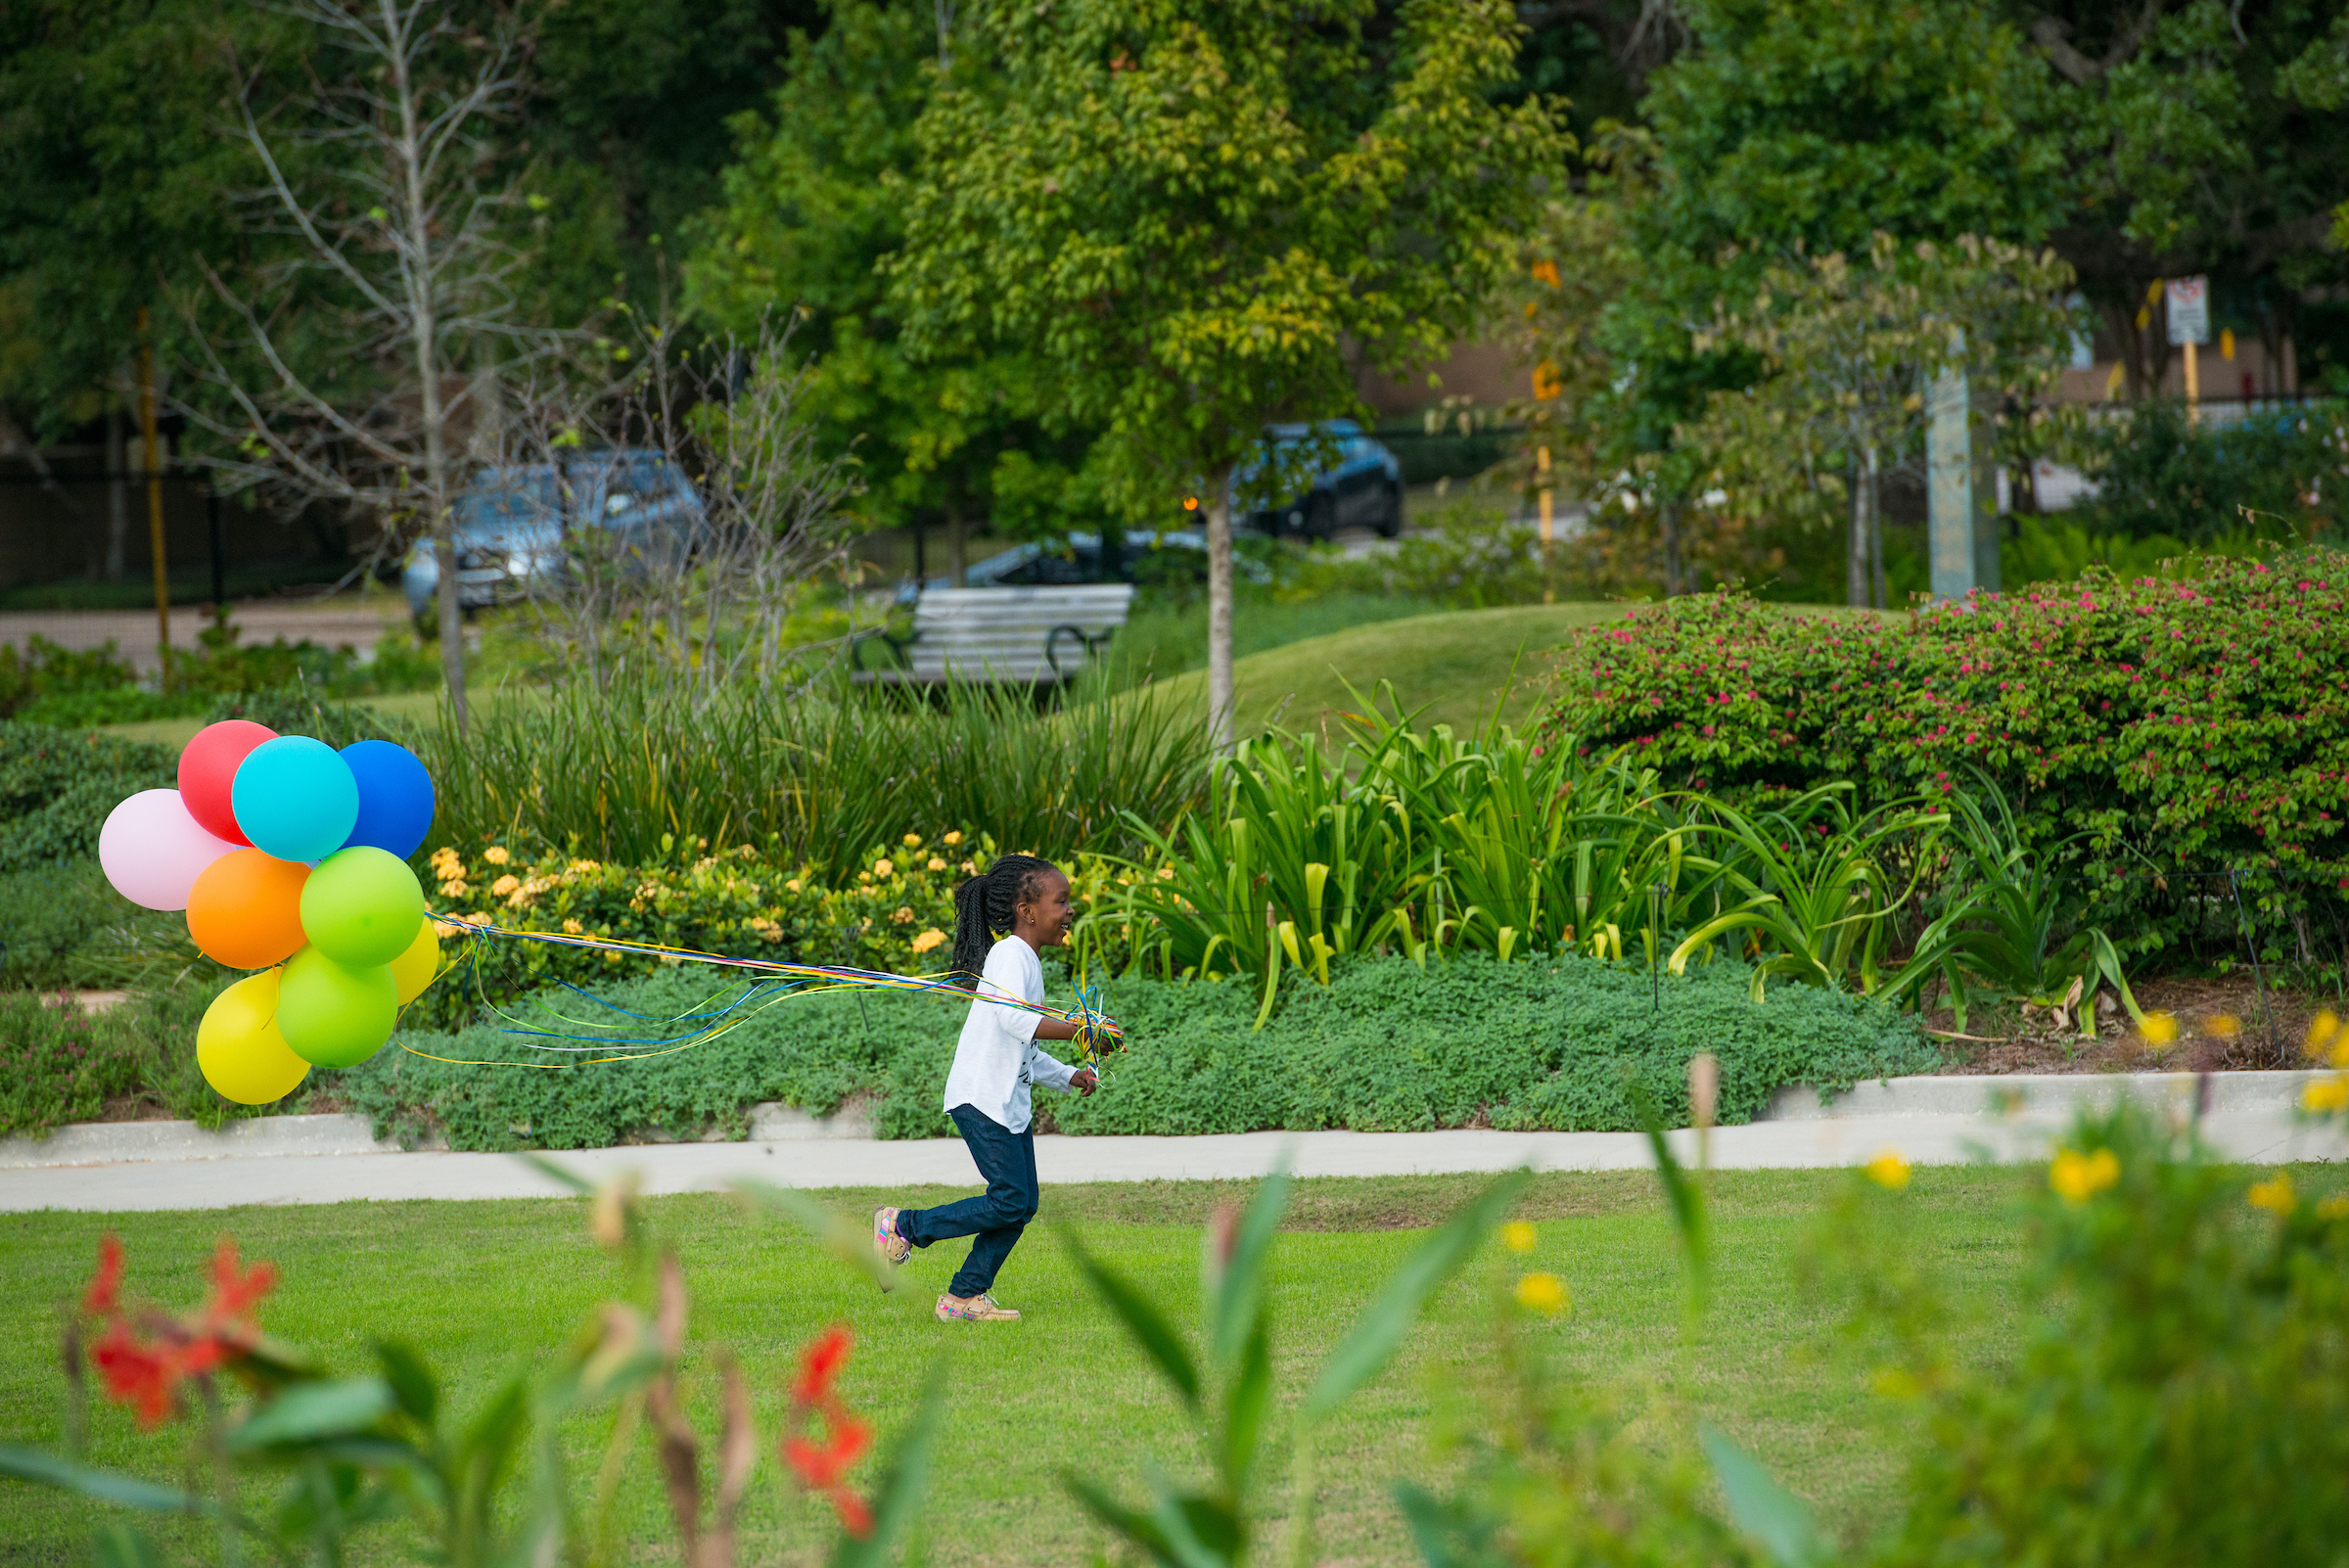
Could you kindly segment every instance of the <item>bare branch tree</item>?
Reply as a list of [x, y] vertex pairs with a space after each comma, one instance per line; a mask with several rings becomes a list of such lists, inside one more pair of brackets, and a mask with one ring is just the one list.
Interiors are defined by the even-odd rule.
[[[787, 351], [789, 330], [766, 323], [748, 345], [728, 339], [687, 347], [675, 326], [638, 322], [627, 379], [567, 399], [555, 392], [522, 399], [528, 411], [509, 422], [500, 447], [515, 474], [546, 474], [558, 486], [563, 532], [560, 565], [528, 578], [541, 635], [569, 669], [602, 685], [631, 665], [655, 668], [707, 694], [744, 675], [769, 682], [784, 665], [788, 621], [808, 586], [828, 570], [850, 571], [848, 546], [862, 525], [845, 509], [859, 487], [850, 465], [815, 451], [815, 426], [801, 405], [809, 372]], [[690, 481], [697, 504], [679, 506], [675, 477]], [[630, 526], [642, 509], [667, 514], [657, 527]]]
[[[183, 301], [211, 397], [183, 400], [187, 413], [230, 442], [236, 455], [214, 460], [230, 484], [263, 484], [370, 511], [386, 522], [379, 551], [400, 545], [419, 520], [432, 536], [438, 569], [438, 619], [444, 677], [460, 730], [468, 722], [452, 503], [481, 453], [473, 449], [482, 366], [510, 374], [557, 356], [577, 335], [520, 320], [512, 281], [523, 260], [506, 220], [519, 196], [489, 133], [523, 96], [526, 33], [513, 12], [494, 12], [484, 31], [476, 7], [460, 22], [451, 0], [292, 0], [285, 11], [346, 52], [348, 70], [312, 79], [305, 95], [256, 111], [256, 79], [246, 75], [235, 125], [263, 176], [248, 199], [255, 228], [283, 238], [288, 252], [242, 289], [208, 262], [202, 267], [214, 307]], [[303, 336], [336, 344], [335, 353], [302, 352]], [[205, 330], [223, 311], [228, 331]]]

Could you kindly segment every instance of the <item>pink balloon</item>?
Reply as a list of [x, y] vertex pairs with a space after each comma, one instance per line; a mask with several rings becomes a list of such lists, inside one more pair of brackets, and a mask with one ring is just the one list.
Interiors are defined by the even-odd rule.
[[112, 811], [100, 831], [99, 855], [104, 872], [115, 890], [133, 902], [157, 910], [184, 910], [197, 876], [215, 860], [238, 848], [204, 829], [187, 810], [177, 789], [150, 789], [127, 798]]

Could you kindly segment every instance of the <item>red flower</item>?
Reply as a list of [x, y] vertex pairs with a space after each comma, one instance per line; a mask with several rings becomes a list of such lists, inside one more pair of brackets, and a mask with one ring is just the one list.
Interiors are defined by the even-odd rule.
[[834, 1324], [804, 1349], [800, 1374], [790, 1393], [795, 1406], [809, 1407], [825, 1404], [832, 1399], [832, 1383], [853, 1348], [852, 1333], [844, 1325]]
[[[853, 1337], [845, 1326], [834, 1324], [803, 1351], [800, 1372], [791, 1389], [792, 1407], [780, 1455], [803, 1488], [826, 1495], [849, 1533], [858, 1540], [870, 1537], [874, 1519], [865, 1503], [846, 1483], [847, 1475], [871, 1445], [871, 1429], [848, 1410], [832, 1385], [852, 1351]], [[816, 1414], [822, 1417], [826, 1437], [820, 1444], [807, 1435]]]
[[264, 1261], [240, 1276], [238, 1269], [237, 1247], [233, 1237], [222, 1236], [217, 1244], [212, 1268], [213, 1294], [204, 1313], [207, 1323], [215, 1326], [238, 1324], [250, 1329], [254, 1309], [277, 1281], [274, 1267]]
[[275, 1269], [265, 1263], [240, 1273], [233, 1239], [223, 1237], [214, 1256], [212, 1295], [202, 1313], [178, 1319], [149, 1310], [135, 1327], [122, 1306], [119, 1289], [125, 1259], [118, 1238], [110, 1233], [102, 1239], [99, 1266], [82, 1297], [83, 1310], [106, 1324], [91, 1353], [109, 1400], [132, 1407], [142, 1427], [153, 1428], [172, 1412], [181, 1381], [209, 1372], [246, 1350], [256, 1331], [253, 1318], [254, 1307], [275, 1283]]
[[117, 1310], [118, 1289], [123, 1269], [124, 1253], [117, 1236], [110, 1231], [102, 1236], [98, 1268], [85, 1292], [82, 1306], [86, 1313], [103, 1315], [111, 1314]]
[[870, 1445], [870, 1428], [843, 1411], [837, 1418], [826, 1412], [827, 1439], [820, 1445], [804, 1436], [790, 1435], [784, 1439], [783, 1455], [804, 1487], [816, 1491], [830, 1492], [840, 1489], [847, 1475]]

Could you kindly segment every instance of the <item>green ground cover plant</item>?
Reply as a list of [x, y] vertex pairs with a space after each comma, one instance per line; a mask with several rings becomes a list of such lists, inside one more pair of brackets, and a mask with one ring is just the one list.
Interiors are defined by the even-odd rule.
[[177, 757], [165, 748], [95, 733], [19, 721], [0, 724], [0, 872], [95, 856], [98, 832], [107, 814], [125, 797], [142, 789], [173, 786]]
[[[1297, 976], [1261, 1032], [1254, 986], [1128, 979], [1108, 987], [1107, 1006], [1129, 1029], [1129, 1047], [1110, 1060], [1108, 1088], [1084, 1101], [1038, 1095], [1042, 1125], [1075, 1134], [1192, 1134], [1271, 1129], [1403, 1130], [1463, 1126], [1624, 1130], [1637, 1126], [1634, 1098], [1644, 1089], [1676, 1126], [1686, 1123], [1685, 1062], [1712, 1049], [1722, 1064], [1721, 1119], [1747, 1122], [1785, 1084], [1847, 1084], [1863, 1078], [1932, 1070], [1941, 1057], [1911, 1020], [1868, 999], [1789, 987], [1756, 1007], [1742, 967], [1725, 963], [1679, 978], [1575, 957], [1506, 964], [1469, 957], [1420, 966], [1401, 957], [1337, 964], [1326, 988]], [[636, 981], [538, 993], [485, 1022], [449, 1033], [407, 1031], [361, 1068], [312, 1075], [311, 1090], [371, 1116], [381, 1134], [479, 1150], [599, 1147], [643, 1135], [744, 1134], [749, 1106], [770, 1099], [823, 1115], [851, 1102], [868, 1107], [883, 1137], [951, 1136], [941, 1103], [961, 1009], [923, 993], [818, 994], [740, 1007], [742, 1023], [703, 1044], [634, 1061], [549, 1070], [546, 1043], [691, 1038], [699, 1022], [663, 1028], [659, 1020], [712, 1017], [745, 992], [709, 974], [668, 970]]]
[[0, 992], [23, 989], [107, 990], [168, 985], [185, 973], [210, 975], [220, 972], [195, 949], [181, 912], [148, 910], [129, 903], [111, 888], [95, 858], [47, 863], [0, 873]]
[[96, 1120], [111, 1108], [195, 1121], [207, 1129], [263, 1111], [223, 1101], [204, 1081], [195, 1062], [194, 1033], [205, 1010], [226, 980], [191, 984], [135, 996], [107, 1011], [89, 1013], [68, 999], [24, 992], [0, 992], [0, 1135], [38, 1135], [66, 1123]]
[[1734, 591], [1682, 598], [1573, 638], [1565, 649], [1545, 737], [1595, 759], [1622, 748], [1670, 783], [1743, 804], [1788, 798], [1827, 779], [1851, 779], [1864, 805], [1949, 794], [1984, 777], [2010, 802], [2022, 841], [2066, 883], [2079, 924], [2103, 927], [2126, 954], [2203, 962], [2243, 949], [2245, 921], [2255, 926], [2263, 959], [2312, 959], [2338, 940], [2349, 875], [2349, 561], [2320, 551], [2260, 561], [2205, 560], [2188, 578], [2125, 580], [2107, 573], [1889, 622], [1786, 618]]

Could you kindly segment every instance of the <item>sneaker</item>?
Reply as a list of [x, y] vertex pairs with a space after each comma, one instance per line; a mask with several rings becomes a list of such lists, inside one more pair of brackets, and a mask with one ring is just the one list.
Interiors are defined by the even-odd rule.
[[873, 1219], [873, 1238], [876, 1251], [887, 1264], [900, 1266], [906, 1264], [912, 1250], [911, 1242], [896, 1232], [896, 1222], [900, 1212], [898, 1208], [884, 1207], [876, 1210]]
[[967, 1299], [942, 1294], [934, 1312], [940, 1321], [965, 1320], [1017, 1320], [1022, 1316], [1019, 1312], [1001, 1307], [989, 1292]]

